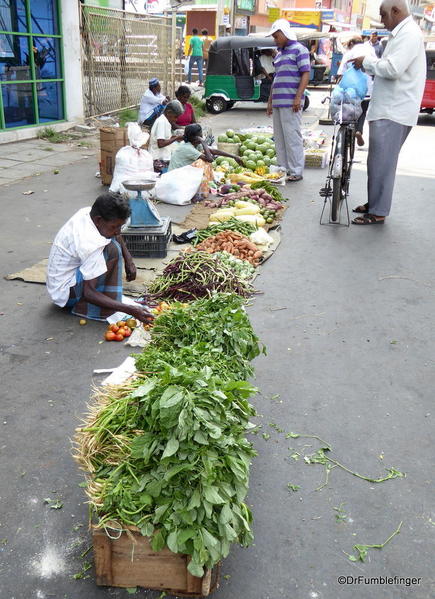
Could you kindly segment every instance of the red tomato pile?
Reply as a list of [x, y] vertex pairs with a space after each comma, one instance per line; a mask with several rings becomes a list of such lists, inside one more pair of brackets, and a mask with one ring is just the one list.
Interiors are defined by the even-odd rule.
[[136, 323], [135, 319], [130, 319], [127, 321], [119, 321], [115, 324], [109, 325], [106, 331], [105, 336], [105, 341], [117, 341], [119, 342], [130, 336], [134, 327], [135, 329]]

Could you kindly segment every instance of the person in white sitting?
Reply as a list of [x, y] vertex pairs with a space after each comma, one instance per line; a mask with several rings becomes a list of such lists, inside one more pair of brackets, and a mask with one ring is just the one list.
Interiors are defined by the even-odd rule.
[[149, 88], [143, 95], [141, 99], [138, 120], [139, 125], [144, 125], [151, 127], [156, 119], [162, 114], [165, 106], [170, 99], [168, 96], [164, 96], [161, 92], [161, 86], [158, 78], [149, 79]]

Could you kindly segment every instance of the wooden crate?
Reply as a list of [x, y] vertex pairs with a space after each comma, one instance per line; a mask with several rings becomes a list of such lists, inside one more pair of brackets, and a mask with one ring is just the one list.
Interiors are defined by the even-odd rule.
[[136, 527], [128, 527], [128, 532], [123, 532], [119, 538], [113, 539], [108, 536], [104, 530], [93, 527], [92, 531], [97, 585], [120, 587], [142, 587], [188, 597], [206, 597], [219, 586], [219, 566], [207, 571], [202, 578], [192, 576], [187, 569], [190, 557], [183, 554], [175, 554], [166, 548], [158, 552], [153, 551], [148, 538], [141, 535]]
[[110, 185], [113, 176], [116, 154], [120, 148], [128, 145], [127, 129], [122, 127], [104, 127], [100, 129], [100, 172], [102, 185]]

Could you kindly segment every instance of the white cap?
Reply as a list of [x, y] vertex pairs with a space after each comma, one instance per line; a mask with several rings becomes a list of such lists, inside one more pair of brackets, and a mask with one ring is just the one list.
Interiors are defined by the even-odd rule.
[[272, 25], [270, 31], [265, 36], [270, 36], [279, 30], [290, 40], [295, 41], [298, 39], [295, 33], [292, 29], [289, 22], [286, 19], [282, 18], [275, 21]]

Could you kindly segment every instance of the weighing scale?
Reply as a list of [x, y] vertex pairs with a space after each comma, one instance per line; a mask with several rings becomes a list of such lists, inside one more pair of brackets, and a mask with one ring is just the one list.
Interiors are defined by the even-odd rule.
[[122, 184], [124, 188], [130, 191], [136, 191], [137, 193], [136, 197], [130, 198], [130, 204], [131, 214], [128, 228], [137, 228], [158, 227], [162, 225], [162, 220], [153, 204], [150, 203], [148, 199], [142, 196], [142, 191], [149, 191], [155, 187], [156, 181], [150, 178], [151, 179], [131, 180], [123, 181]]
[[169, 217], [161, 217], [154, 205], [150, 202], [148, 198], [142, 195], [143, 190], [147, 192], [154, 188], [156, 181], [153, 177], [154, 173], [150, 173], [150, 178], [123, 181], [122, 184], [127, 191], [137, 191], [137, 196], [129, 198], [131, 213], [130, 220], [122, 229], [122, 233], [125, 242], [132, 256], [147, 257], [162, 257], [166, 256], [167, 250], [166, 250], [171, 234], [171, 222]]

